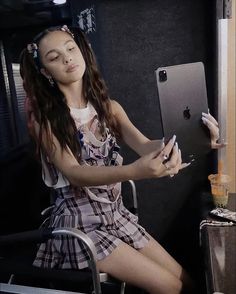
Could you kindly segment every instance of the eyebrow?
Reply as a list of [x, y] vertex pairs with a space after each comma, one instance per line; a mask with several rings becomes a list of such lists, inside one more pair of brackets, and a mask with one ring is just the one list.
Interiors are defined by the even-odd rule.
[[[45, 55], [46, 58], [50, 53], [52, 53], [56, 51], [56, 49], [51, 49], [53, 50], [49, 50]], [[67, 40], [64, 44], [64, 46], [68, 44], [70, 42], [75, 42], [72, 40]]]

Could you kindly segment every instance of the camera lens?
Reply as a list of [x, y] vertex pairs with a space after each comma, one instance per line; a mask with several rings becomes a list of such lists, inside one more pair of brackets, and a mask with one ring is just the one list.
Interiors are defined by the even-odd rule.
[[162, 82], [167, 80], [167, 74], [166, 70], [161, 70], [159, 73], [159, 80]]

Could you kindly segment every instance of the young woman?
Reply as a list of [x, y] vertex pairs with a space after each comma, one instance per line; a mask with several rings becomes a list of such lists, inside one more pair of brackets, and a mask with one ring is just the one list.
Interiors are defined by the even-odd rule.
[[[30, 133], [35, 138], [42, 164], [44, 182], [55, 191], [55, 206], [50, 219], [50, 225], [56, 227], [77, 227], [88, 235], [96, 245], [99, 269], [117, 278], [142, 288], [151, 293], [182, 293], [186, 288], [190, 294], [190, 280], [182, 267], [137, 223], [137, 218], [124, 207], [121, 195], [121, 181], [173, 176], [190, 163], [182, 163], [181, 154], [175, 135], [165, 146], [162, 140], [149, 140], [132, 124], [124, 110], [117, 101], [110, 99], [104, 82], [98, 70], [93, 52], [82, 31], [78, 29], [69, 30], [67, 26], [49, 28], [36, 36], [31, 44], [21, 53], [21, 72], [27, 97], [27, 104]], [[57, 238], [40, 245], [34, 264], [40, 267], [82, 269], [88, 266], [88, 257], [75, 238]], [[123, 165], [117, 140], [122, 140], [141, 157], [131, 164]], [[210, 114], [204, 114], [203, 120], [209, 127], [212, 137], [213, 148], [217, 148], [218, 130], [217, 123]]]

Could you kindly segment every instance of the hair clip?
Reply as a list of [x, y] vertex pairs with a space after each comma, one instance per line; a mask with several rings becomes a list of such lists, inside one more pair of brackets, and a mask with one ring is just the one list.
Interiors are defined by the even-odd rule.
[[74, 38], [74, 35], [70, 30], [67, 25], [63, 25], [61, 28], [61, 31], [67, 32], [69, 34]]
[[38, 54], [37, 55], [38, 47], [36, 43], [31, 43], [27, 45], [27, 49], [30, 54], [33, 54], [33, 58], [37, 58]]

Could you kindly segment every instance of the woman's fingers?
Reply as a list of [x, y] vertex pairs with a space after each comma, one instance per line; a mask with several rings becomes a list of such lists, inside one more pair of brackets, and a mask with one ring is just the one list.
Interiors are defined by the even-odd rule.
[[179, 172], [179, 171], [181, 164], [182, 161], [181, 156], [180, 149], [179, 151], [178, 145], [176, 142], [175, 145], [173, 148], [173, 152], [169, 162], [170, 163], [169, 176], [172, 177]]
[[216, 120], [209, 112], [207, 113], [202, 112], [202, 117], [207, 119], [213, 123], [214, 125], [218, 126], [218, 122]]
[[179, 172], [182, 169], [188, 166], [191, 163], [182, 163], [182, 159], [181, 152], [178, 146], [178, 142], [175, 142], [176, 136], [174, 135], [169, 141], [160, 153], [159, 149], [143, 156], [139, 159], [133, 163], [137, 172], [137, 179], [148, 178], [157, 178], [167, 176], [173, 176]]
[[215, 124], [207, 118], [205, 117], [203, 117], [202, 120], [203, 122], [209, 129], [211, 136], [212, 139], [217, 140], [219, 139], [219, 130], [218, 125]]
[[174, 135], [164, 147], [162, 150], [163, 151], [159, 154], [163, 157], [163, 161], [168, 160], [169, 157], [175, 143], [176, 137], [176, 135]]
[[220, 149], [226, 147], [228, 143], [223, 141], [223, 142], [220, 143], [212, 142], [212, 144], [211, 144], [213, 149]]
[[176, 168], [178, 164], [179, 160], [179, 151], [178, 144], [176, 141], [172, 150], [171, 156], [168, 161], [169, 167], [172, 169]]
[[219, 132], [219, 128], [218, 123], [215, 119], [210, 113], [206, 114], [207, 113], [202, 113], [202, 119], [203, 123], [207, 126], [210, 132], [211, 140], [211, 145], [212, 149], [219, 149], [223, 148], [228, 144], [222, 140], [222, 142], [216, 142], [218, 141], [220, 136]]
[[146, 155], [143, 159], [145, 159], [146, 163], [149, 162], [150, 166], [150, 171], [153, 175], [155, 177], [171, 176], [171, 177], [178, 173], [179, 171], [180, 170], [188, 166], [189, 166], [190, 163], [182, 163], [182, 155], [177, 142], [175, 142], [176, 138], [175, 134], [169, 141], [160, 153], [158, 151], [150, 153], [151, 154]]
[[202, 119], [203, 123], [205, 123], [209, 128], [218, 129], [219, 129], [218, 124], [215, 123], [207, 117], [204, 117], [203, 115]]
[[174, 135], [172, 138], [166, 145], [162, 151], [161, 156], [163, 157], [161, 158], [162, 162], [161, 163], [163, 167], [163, 172], [164, 174], [162, 176], [170, 175], [173, 168], [175, 168], [178, 156], [178, 144], [174, 141], [176, 140], [176, 136]]
[[190, 162], [186, 163], [182, 163], [181, 165], [181, 169], [183, 169], [187, 167], [192, 163]]
[[181, 151], [178, 147], [178, 143], [176, 142], [173, 148], [173, 150], [170, 158], [167, 160], [163, 162], [164, 170], [164, 175], [167, 176], [173, 177], [176, 174], [182, 169], [185, 168], [191, 164], [191, 162], [187, 163], [183, 163], [182, 160], [182, 156]]

